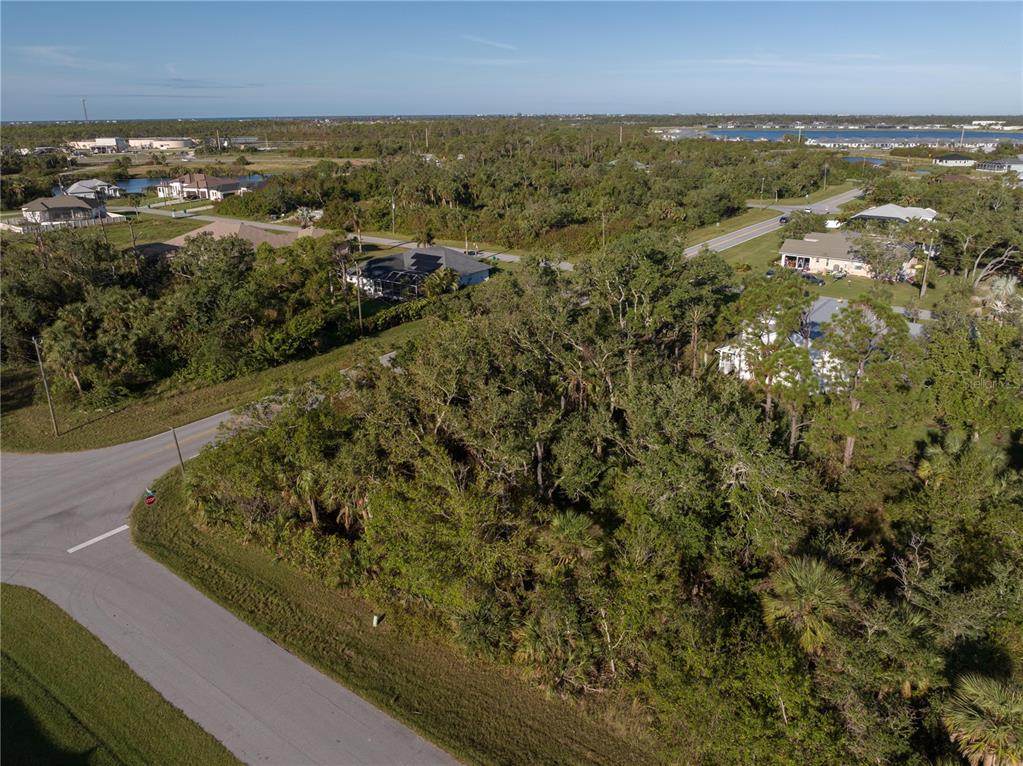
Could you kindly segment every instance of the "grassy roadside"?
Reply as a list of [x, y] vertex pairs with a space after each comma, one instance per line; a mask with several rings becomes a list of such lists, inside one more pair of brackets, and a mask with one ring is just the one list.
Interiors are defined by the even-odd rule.
[[472, 660], [413, 622], [391, 611], [377, 629], [371, 628], [372, 604], [324, 584], [274, 559], [270, 554], [237, 541], [231, 534], [198, 528], [186, 511], [182, 480], [171, 472], [155, 485], [160, 501], [156, 510], [140, 504], [132, 512], [133, 538], [144, 551], [268, 637], [468, 763], [489, 764], [651, 764], [657, 761], [630, 736], [615, 730], [609, 722], [595, 720], [570, 703], [546, 695], [501, 668], [481, 660]]
[[789, 198], [783, 198], [776, 201], [772, 198], [762, 199], [751, 199], [747, 202], [759, 204], [795, 205], [808, 204], [813, 204], [845, 192], [855, 188], [862, 182], [851, 180], [839, 184], [829, 185], [827, 189], [820, 189], [805, 196]]
[[192, 421], [254, 401], [278, 388], [292, 386], [333, 370], [349, 366], [363, 354], [384, 354], [415, 333], [418, 322], [409, 322], [314, 357], [293, 362], [218, 384], [197, 384], [188, 388], [156, 393], [113, 410], [83, 412], [66, 403], [57, 401], [57, 421], [62, 434], [54, 438], [37, 368], [31, 367], [3, 369], [2, 385], [3, 405], [0, 420], [3, 450], [19, 452], [59, 452], [98, 448], [146, 437], [180, 424]]
[[3, 601], [2, 622], [3, 639], [2, 758], [6, 764], [232, 764], [239, 763], [220, 743], [175, 708], [92, 635], [35, 590], [6, 584], [0, 586]]
[[697, 245], [714, 238], [731, 233], [739, 229], [775, 218], [781, 214], [776, 211], [754, 208], [732, 217], [722, 220], [719, 225], [710, 225], [698, 228], [689, 233], [686, 238], [687, 246]]

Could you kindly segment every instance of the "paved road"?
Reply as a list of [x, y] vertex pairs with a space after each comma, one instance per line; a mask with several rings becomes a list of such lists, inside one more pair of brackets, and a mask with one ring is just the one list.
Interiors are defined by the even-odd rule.
[[[149, 483], [175, 466], [177, 457], [169, 434], [89, 452], [44, 455], [4, 454], [0, 457], [2, 492], [0, 511], [0, 576], [4, 581], [35, 588], [68, 612], [174, 704], [223, 743], [244, 762], [256, 764], [454, 764], [455, 760], [370, 704], [284, 650], [230, 614], [135, 548], [127, 531], [121, 531], [69, 554], [68, 550], [125, 525], [131, 507]], [[186, 460], [214, 438], [224, 413], [177, 429]]]
[[[303, 231], [302, 227], [284, 224], [252, 221], [222, 216], [208, 215], [191, 215], [188, 219], [206, 222], [224, 221], [235, 223], [247, 223], [256, 227], [272, 231], [298, 232]], [[417, 243], [407, 240], [366, 235], [362, 237], [363, 243], [382, 245], [388, 247], [401, 247], [409, 249], [415, 248]], [[523, 259], [519, 256], [503, 251], [480, 251], [480, 258], [492, 258], [502, 262], [518, 263]], [[150, 208], [128, 208], [111, 209], [117, 212], [138, 212], [169, 217], [174, 217], [174, 211]], [[565, 271], [570, 271], [575, 268], [570, 262], [562, 261], [557, 264], [558, 268]]]
[[[686, 256], [694, 256], [706, 246], [711, 250], [717, 252], [742, 244], [756, 238], [780, 229], [782, 225], [779, 217], [757, 223], [687, 248], [685, 252]], [[753, 205], [749, 206], [788, 212], [804, 209], [808, 207], [815, 213], [824, 213], [833, 212], [841, 205], [861, 195], [862, 189], [854, 189], [813, 204], [793, 206]]]
[[[700, 252], [705, 246], [716, 252], [728, 249], [777, 230], [781, 227], [780, 216], [732, 232], [686, 248], [685, 255], [691, 257]], [[853, 189], [821, 201], [807, 205], [783, 205], [753, 204], [749, 206], [786, 212], [810, 208], [815, 213], [832, 213], [841, 205], [861, 195], [863, 189]], [[362, 236], [363, 242], [393, 247], [414, 248], [416, 243], [398, 239], [370, 236]], [[505, 262], [520, 262], [522, 257], [501, 251], [481, 251], [481, 256]], [[296, 232], [301, 231], [301, 227], [283, 224], [246, 221], [252, 225], [270, 230]], [[238, 222], [242, 219], [208, 215], [194, 215], [189, 218], [206, 222], [221, 221]], [[123, 208], [128, 210], [172, 217], [172, 211], [148, 208]], [[562, 261], [556, 265], [563, 271], [570, 271], [574, 268], [571, 263]]]

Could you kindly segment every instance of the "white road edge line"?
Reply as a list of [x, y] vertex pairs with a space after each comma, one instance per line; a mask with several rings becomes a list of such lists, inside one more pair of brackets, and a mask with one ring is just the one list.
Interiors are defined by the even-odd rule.
[[95, 543], [99, 542], [107, 538], [129, 529], [129, 525], [125, 524], [117, 528], [95, 537], [71, 548], [67, 549], [67, 553], [71, 554], [76, 552]]

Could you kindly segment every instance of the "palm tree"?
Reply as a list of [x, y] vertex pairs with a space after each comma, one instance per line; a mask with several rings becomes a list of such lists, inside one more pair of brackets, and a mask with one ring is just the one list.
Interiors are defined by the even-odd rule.
[[1023, 689], [1019, 685], [975, 674], [970, 674], [960, 678], [955, 694], [946, 705], [942, 717], [950, 736], [964, 758], [973, 766], [1021, 766], [1023, 762]]
[[417, 245], [425, 246], [429, 246], [434, 243], [435, 239], [432, 229], [428, 226], [424, 226], [418, 230], [415, 240]]
[[424, 295], [428, 298], [434, 298], [446, 293], [451, 293], [457, 291], [459, 284], [459, 278], [457, 273], [451, 269], [445, 267], [437, 270], [428, 276], [422, 283], [422, 288]]
[[841, 613], [848, 598], [848, 593], [841, 575], [822, 561], [807, 557], [801, 557], [791, 561], [774, 576], [771, 590], [762, 597], [763, 618], [770, 629], [779, 629], [797, 642], [807, 654], [819, 655], [833, 634], [833, 623]]

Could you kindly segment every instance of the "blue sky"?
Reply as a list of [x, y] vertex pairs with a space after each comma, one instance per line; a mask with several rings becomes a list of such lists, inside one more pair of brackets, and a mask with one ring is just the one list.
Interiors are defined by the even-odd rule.
[[404, 114], [765, 112], [1023, 114], [1023, 3], [890, 2], [552, 3], [123, 3], [76, 2], [2, 2], [0, 117], [5, 120], [79, 118], [84, 95], [92, 118]]

